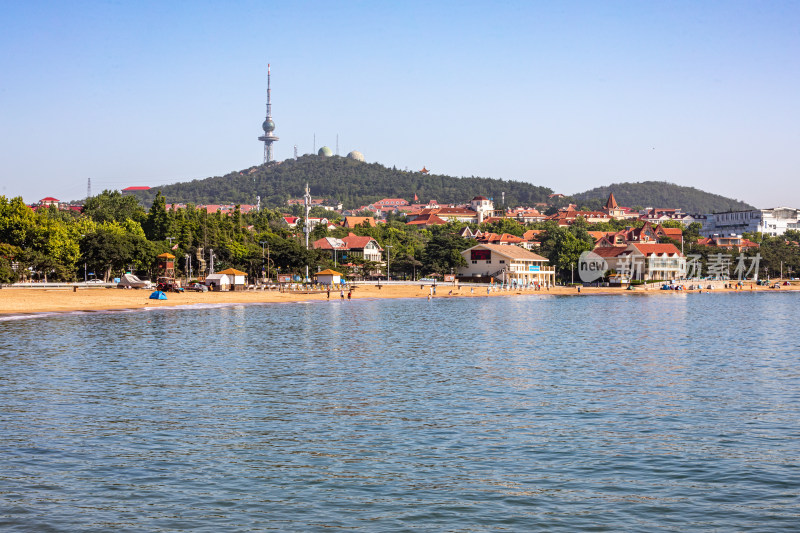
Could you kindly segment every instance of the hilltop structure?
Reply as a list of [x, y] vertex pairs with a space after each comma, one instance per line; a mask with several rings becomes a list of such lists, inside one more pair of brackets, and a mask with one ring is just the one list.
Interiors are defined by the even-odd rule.
[[275, 124], [271, 115], [271, 99], [270, 76], [270, 64], [268, 64], [268, 86], [267, 93], [266, 118], [262, 125], [264, 134], [257, 139], [264, 142], [264, 163], [266, 164], [273, 161], [273, 156], [272, 143], [278, 141], [279, 139], [275, 134], [274, 136]]

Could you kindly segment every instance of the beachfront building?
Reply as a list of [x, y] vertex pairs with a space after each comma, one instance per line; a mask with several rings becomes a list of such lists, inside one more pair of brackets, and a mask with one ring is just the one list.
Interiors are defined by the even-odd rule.
[[795, 230], [800, 229], [799, 220], [800, 210], [786, 207], [778, 207], [767, 209], [758, 209], [708, 214], [700, 232], [702, 236], [707, 237], [760, 232], [766, 235], [775, 236], [782, 235], [788, 230]]
[[247, 285], [246, 273], [233, 268], [229, 268], [219, 272], [218, 274], [227, 275], [230, 281], [230, 290], [237, 291], [242, 291], [246, 289]]
[[547, 286], [555, 284], [555, 269], [550, 267], [548, 259], [518, 246], [512, 245], [486, 244], [479, 244], [461, 252], [468, 265], [459, 269], [458, 276], [462, 278], [471, 278], [488, 282], [492, 279], [496, 281], [526, 285], [536, 283]]
[[340, 284], [342, 281], [342, 274], [338, 272], [331, 269], [327, 269], [319, 272], [314, 276], [316, 278], [317, 282], [323, 285], [331, 285]]
[[226, 274], [218, 273], [207, 275], [203, 283], [208, 287], [210, 291], [230, 291], [232, 279]]
[[613, 270], [617, 274], [627, 279], [638, 280], [668, 280], [685, 278], [686, 272], [686, 257], [672, 244], [638, 243], [631, 243], [626, 246], [596, 247], [592, 252], [604, 259], [608, 266], [609, 271]]
[[335, 262], [341, 262], [356, 257], [362, 258], [368, 261], [381, 262], [383, 250], [375, 239], [369, 236], [358, 236], [350, 232], [349, 235], [341, 239], [333, 237], [326, 237], [313, 242], [312, 247], [316, 249], [328, 250]]

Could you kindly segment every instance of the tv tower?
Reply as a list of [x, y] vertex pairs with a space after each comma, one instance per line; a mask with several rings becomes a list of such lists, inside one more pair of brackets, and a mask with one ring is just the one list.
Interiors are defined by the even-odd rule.
[[271, 115], [271, 100], [270, 77], [270, 64], [268, 64], [268, 86], [267, 93], [266, 118], [262, 125], [264, 134], [257, 139], [264, 142], [264, 163], [266, 164], [273, 161], [272, 143], [280, 139], [274, 135], [275, 125]]

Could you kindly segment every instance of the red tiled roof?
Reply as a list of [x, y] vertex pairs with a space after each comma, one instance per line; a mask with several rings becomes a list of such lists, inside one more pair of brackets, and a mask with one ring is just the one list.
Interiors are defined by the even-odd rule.
[[587, 233], [596, 240], [599, 240], [608, 235], [610, 235], [614, 233], [615, 232], [599, 231], [588, 231]]
[[441, 216], [469, 216], [473, 217], [478, 216], [476, 212], [469, 209], [464, 208], [446, 207], [440, 207], [436, 208], [425, 208], [420, 211], [420, 215], [425, 214], [435, 214]]
[[638, 250], [645, 255], [658, 254], [669, 254], [671, 255], [675, 254], [680, 255], [680, 251], [672, 244], [651, 244], [633, 243], [632, 245]]
[[371, 228], [377, 226], [373, 217], [366, 217], [346, 216], [343, 225], [344, 227], [351, 228], [366, 222]]
[[626, 247], [597, 247], [592, 250], [592, 252], [601, 257], [606, 258], [616, 257], [625, 253], [626, 253]]
[[385, 198], [374, 203], [377, 205], [396, 206], [404, 205], [408, 205], [410, 203], [404, 199], [396, 198]]
[[478, 242], [491, 243], [512, 243], [514, 244], [524, 242], [524, 239], [514, 235], [506, 233], [500, 234], [488, 232], [477, 238]]
[[434, 214], [427, 214], [419, 216], [412, 221], [408, 222], [407, 225], [442, 225], [447, 224], [447, 221], [441, 218]]
[[[367, 236], [358, 236], [352, 233], [347, 236], [340, 240], [344, 241], [344, 242], [348, 249], [363, 249], [370, 241], [374, 241], [373, 237]], [[379, 245], [378, 249], [382, 250]]]
[[121, 192], [142, 191], [150, 190], [151, 187], [147, 186], [130, 186], [130, 187], [123, 188]]
[[530, 241], [535, 240], [536, 237], [542, 233], [544, 233], [544, 230], [526, 230], [523, 235], [523, 239]]

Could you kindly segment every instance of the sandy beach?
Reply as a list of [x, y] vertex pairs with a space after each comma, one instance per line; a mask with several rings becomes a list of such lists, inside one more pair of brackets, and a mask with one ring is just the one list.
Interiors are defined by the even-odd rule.
[[[297, 292], [259, 291], [229, 292], [205, 292], [168, 293], [168, 300], [149, 300], [149, 290], [127, 290], [112, 288], [79, 288], [76, 292], [71, 288], [46, 288], [42, 289], [7, 287], [0, 290], [0, 313], [8, 314], [133, 309], [204, 304], [220, 304], [285, 303], [312, 300], [326, 300], [328, 296], [326, 292], [307, 294]], [[490, 297], [512, 297], [522, 295], [568, 295], [583, 296], [603, 294], [654, 295], [674, 295], [674, 291], [646, 290], [625, 291], [625, 289], [604, 287], [594, 288], [582, 287], [580, 292], [574, 287], [555, 287], [547, 291], [516, 290], [492, 292]], [[353, 299], [404, 298], [427, 298], [430, 293], [430, 286], [410, 285], [384, 285], [379, 288], [373, 285], [359, 285], [352, 293]], [[486, 287], [475, 287], [474, 292], [468, 287], [453, 288], [449, 285], [438, 285], [436, 298], [459, 297], [487, 297]], [[776, 290], [747, 284], [741, 292], [758, 291], [774, 292], [795, 289], [795, 285]], [[340, 291], [331, 291], [330, 300], [341, 299]], [[724, 288], [710, 292], [725, 292]], [[685, 291], [692, 294], [700, 291]], [[732, 289], [727, 292], [737, 292]]]

